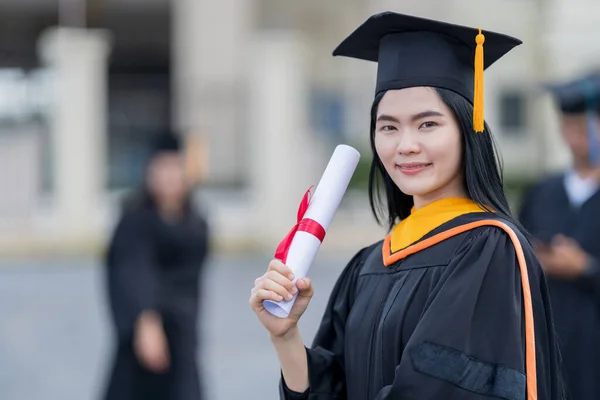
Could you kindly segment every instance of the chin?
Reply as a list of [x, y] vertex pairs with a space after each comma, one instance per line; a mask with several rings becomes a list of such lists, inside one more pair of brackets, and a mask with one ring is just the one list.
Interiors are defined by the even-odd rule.
[[436, 190], [436, 186], [423, 181], [423, 179], [406, 179], [405, 177], [401, 177], [404, 179], [398, 179], [394, 180], [394, 182], [401, 192], [407, 195], [412, 196], [424, 196]]
[[434, 188], [418, 186], [414, 185], [398, 185], [399, 189], [405, 194], [411, 196], [425, 196], [435, 190]]

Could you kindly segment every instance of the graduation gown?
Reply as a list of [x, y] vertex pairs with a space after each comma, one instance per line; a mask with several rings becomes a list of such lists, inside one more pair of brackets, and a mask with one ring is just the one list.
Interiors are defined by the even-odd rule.
[[564, 175], [560, 174], [545, 179], [530, 189], [524, 199], [519, 218], [527, 231], [539, 240], [548, 243], [553, 236], [560, 233], [573, 238], [591, 257], [591, 264], [587, 272], [577, 280], [567, 281], [548, 278], [550, 295], [554, 312], [556, 328], [564, 362], [564, 372], [567, 389], [573, 399], [580, 400], [600, 400], [600, 266], [598, 262], [600, 258], [600, 191], [594, 194], [579, 207], [571, 206], [564, 184]]
[[[199, 304], [199, 276], [207, 254], [208, 238], [208, 228], [206, 222], [197, 215], [189, 214], [179, 222], [167, 223], [152, 208], [141, 208], [126, 212], [116, 227], [107, 256], [107, 278], [110, 309], [117, 337], [117, 344], [110, 378], [104, 400], [197, 400], [201, 399], [199, 375], [196, 362], [197, 352], [197, 316]], [[132, 343], [136, 318], [145, 310], [155, 310], [161, 315], [171, 357], [169, 371], [163, 374], [153, 373], [142, 366], [135, 355]]]
[[[409, 247], [400, 251], [391, 251], [389, 238], [360, 251], [344, 269], [333, 290], [312, 346], [307, 349], [309, 389], [302, 394], [289, 391], [282, 377], [280, 384], [281, 399], [414, 400], [465, 400], [494, 399], [525, 400], [527, 391], [537, 388], [537, 399], [553, 400], [562, 398], [558, 367], [559, 359], [545, 278], [531, 248], [521, 234], [513, 228], [514, 236], [522, 248], [529, 284], [530, 302], [525, 300], [521, 273], [515, 246], [508, 233], [497, 226], [482, 226], [458, 233], [453, 228], [483, 220], [503, 221], [489, 213], [467, 213], [443, 223]], [[533, 309], [532, 326], [527, 326], [524, 314], [527, 302]], [[527, 349], [526, 339], [533, 341], [536, 350]]]

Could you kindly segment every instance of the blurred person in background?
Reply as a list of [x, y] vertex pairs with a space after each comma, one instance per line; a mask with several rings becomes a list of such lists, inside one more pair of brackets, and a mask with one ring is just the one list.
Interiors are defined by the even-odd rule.
[[[311, 348], [305, 346], [297, 325], [314, 294], [309, 278], [295, 279], [290, 269], [279, 260], [272, 260], [265, 274], [256, 280], [248, 302], [267, 331], [281, 364], [280, 397], [287, 400], [341, 399], [352, 400], [436, 400], [533, 399], [558, 400], [563, 398], [559, 367], [560, 361], [544, 274], [507, 203], [492, 134], [483, 117], [482, 71], [522, 42], [506, 35], [405, 15], [387, 12], [372, 16], [340, 44], [333, 54], [378, 62], [376, 92], [371, 111], [370, 140], [373, 155], [369, 184], [371, 206], [376, 218], [383, 216], [391, 232], [384, 239], [358, 251], [338, 278]], [[270, 314], [262, 302], [289, 300], [298, 295], [288, 317], [280, 318]], [[481, 47], [485, 41], [485, 59]]]
[[117, 339], [116, 352], [108, 386], [104, 395], [104, 400], [200, 400], [202, 391], [197, 363], [199, 294], [199, 279], [208, 254], [209, 236], [207, 221], [193, 208], [190, 187], [186, 177], [184, 161], [178, 138], [171, 134], [162, 134], [156, 141], [153, 155], [147, 167], [143, 188], [127, 204], [110, 242], [106, 260], [109, 303]]
[[600, 74], [582, 77], [566, 83], [547, 85], [555, 99], [559, 109], [562, 136], [570, 151], [572, 158], [572, 165], [567, 171], [547, 177], [535, 185], [526, 193], [520, 212], [520, 221], [533, 237], [535, 251], [548, 277], [552, 305], [555, 317], [555, 323], [564, 363], [565, 378], [569, 393], [574, 400], [600, 400], [600, 163], [598, 121], [600, 93]]

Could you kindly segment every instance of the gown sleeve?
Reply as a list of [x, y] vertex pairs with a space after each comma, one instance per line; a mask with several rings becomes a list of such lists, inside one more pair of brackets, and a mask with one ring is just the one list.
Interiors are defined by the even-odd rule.
[[592, 255], [588, 253], [589, 260], [585, 270], [578, 280], [580, 284], [593, 292], [598, 302], [599, 307], [600, 305], [600, 262], [597, 258]]
[[[418, 400], [422, 399], [473, 400], [491, 399], [526, 400], [525, 349], [522, 285], [518, 261], [514, 247], [508, 235], [498, 228], [485, 227], [474, 230], [458, 248], [447, 268], [444, 279], [433, 289], [421, 318], [406, 345], [392, 383], [382, 388], [376, 396], [376, 400]], [[551, 341], [544, 327], [544, 312], [540, 316], [540, 325], [536, 324], [536, 344]], [[540, 295], [531, 288], [534, 308], [538, 308]], [[539, 371], [552, 363], [544, 357], [538, 364]], [[540, 346], [539, 351], [545, 354], [544, 346]], [[542, 381], [538, 386], [547, 387]], [[542, 396], [538, 398], [555, 398]]]
[[282, 374], [280, 382], [280, 398], [284, 400], [308, 400], [312, 394], [326, 393], [331, 400], [345, 398], [346, 389], [344, 363], [345, 325], [353, 303], [356, 281], [359, 271], [370, 251], [375, 245], [360, 250], [349, 262], [338, 279], [332, 291], [319, 328], [313, 341], [311, 348], [306, 348], [307, 355], [309, 382], [310, 386], [304, 393], [292, 392], [286, 385]]
[[[584, 290], [589, 290], [593, 292], [598, 302], [600, 308], [600, 260], [588, 252], [589, 262], [585, 271], [576, 281]], [[526, 230], [533, 229], [533, 222], [531, 219], [534, 205], [540, 201], [535, 199], [538, 188], [535, 186], [527, 191], [523, 198], [522, 204], [519, 213], [519, 219]]]
[[108, 287], [112, 313], [119, 337], [124, 338], [131, 337], [136, 319], [143, 311], [157, 309], [159, 275], [159, 270], [156, 264], [152, 237], [151, 220], [147, 215], [138, 212], [124, 216], [116, 228], [109, 251], [108, 268]]

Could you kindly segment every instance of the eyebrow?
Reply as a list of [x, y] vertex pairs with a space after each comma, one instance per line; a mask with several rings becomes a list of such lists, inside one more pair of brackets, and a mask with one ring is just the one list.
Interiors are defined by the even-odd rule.
[[[411, 120], [414, 121], [425, 118], [430, 117], [443, 117], [444, 115], [438, 111], [428, 110], [411, 116]], [[386, 114], [382, 114], [377, 117], [377, 122], [382, 121], [386, 121], [391, 122], [400, 123], [399, 119], [393, 116]]]

